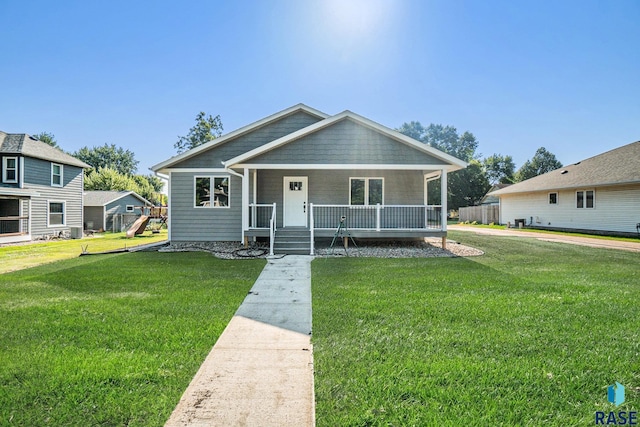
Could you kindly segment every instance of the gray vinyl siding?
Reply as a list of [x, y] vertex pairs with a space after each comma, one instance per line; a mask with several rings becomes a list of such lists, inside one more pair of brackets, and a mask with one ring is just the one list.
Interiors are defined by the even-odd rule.
[[[509, 222], [514, 223], [515, 219], [526, 219], [527, 225], [533, 218], [533, 224], [538, 226], [566, 229], [603, 231], [623, 233], [636, 233], [636, 224], [640, 223], [640, 185], [635, 185], [600, 187], [587, 187], [576, 189], [546, 191], [542, 192], [509, 194], [501, 196], [501, 223], [505, 224]], [[595, 201], [594, 208], [576, 208], [576, 194], [577, 190], [595, 190]], [[555, 206], [548, 203], [550, 191], [558, 193], [558, 202]]]
[[[83, 227], [83, 172], [81, 168], [63, 164], [63, 187], [51, 187], [51, 162], [30, 158], [25, 158], [24, 187], [38, 191], [39, 196], [32, 196], [31, 213], [31, 234], [33, 238], [69, 231], [71, 227]], [[48, 227], [48, 201], [65, 202], [65, 225]]]
[[90, 230], [97, 230], [104, 229], [104, 207], [100, 206], [84, 206], [84, 228]]
[[285, 176], [308, 176], [308, 203], [349, 205], [350, 178], [360, 178], [364, 177], [379, 178], [384, 178], [384, 205], [424, 205], [424, 177], [422, 171], [374, 170], [321, 170], [299, 171], [261, 170], [258, 173], [258, 203], [263, 204], [277, 203], [277, 226], [282, 228], [283, 210], [283, 180]]
[[[202, 173], [193, 173], [171, 172], [171, 188], [170, 199], [171, 213], [170, 223], [171, 229], [171, 241], [240, 241], [242, 236], [242, 181], [239, 177], [222, 173], [218, 174]], [[194, 208], [195, 193], [194, 184], [194, 176], [230, 176], [230, 206], [226, 208]]]
[[230, 159], [291, 133], [315, 123], [321, 120], [304, 112], [297, 112], [297, 113], [286, 116], [275, 122], [266, 125], [247, 134], [238, 137], [188, 159], [173, 166], [173, 168], [222, 168], [222, 162]]
[[144, 206], [144, 202], [139, 199], [131, 194], [124, 197], [118, 199], [110, 203], [105, 206], [106, 216], [105, 220], [106, 224], [105, 230], [113, 231], [113, 227], [114, 215], [127, 214], [126, 209], [126, 205], [131, 205], [135, 206], [134, 212], [128, 213], [130, 215], [141, 215], [142, 211], [141, 206]]
[[247, 163], [256, 164], [407, 164], [444, 165], [443, 161], [384, 135], [372, 129], [346, 119], [337, 123], [249, 160]]

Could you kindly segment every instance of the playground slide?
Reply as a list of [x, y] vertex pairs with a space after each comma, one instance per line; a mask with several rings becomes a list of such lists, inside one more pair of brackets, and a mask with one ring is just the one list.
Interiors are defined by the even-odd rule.
[[136, 235], [142, 234], [145, 230], [148, 223], [150, 219], [148, 216], [143, 215], [136, 220], [126, 233], [126, 238], [132, 238]]

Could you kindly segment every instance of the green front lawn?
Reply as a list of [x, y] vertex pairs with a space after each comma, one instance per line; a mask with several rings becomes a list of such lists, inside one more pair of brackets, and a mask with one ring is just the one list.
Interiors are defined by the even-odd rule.
[[[316, 259], [312, 265], [315, 379], [318, 426], [526, 425], [539, 426], [594, 425], [595, 411], [637, 410], [640, 399], [640, 318], [637, 314], [640, 297], [640, 273], [637, 253], [597, 249], [526, 239], [480, 236], [473, 233], [451, 232], [450, 238], [486, 251], [486, 255], [472, 258], [386, 259]], [[617, 381], [627, 386], [627, 402], [617, 409], [607, 402], [607, 386]]]
[[92, 237], [87, 237], [80, 239], [29, 242], [25, 244], [11, 245], [0, 245], [0, 274], [18, 270], [48, 263], [76, 257], [80, 255], [85, 248], [88, 253], [93, 253], [134, 247], [167, 240], [167, 229], [155, 234], [149, 231], [131, 238], [127, 238], [125, 233], [97, 233]]
[[0, 275], [0, 425], [43, 426], [132, 426], [163, 425], [202, 362], [253, 284], [265, 264], [264, 260], [225, 261], [203, 253], [138, 253], [83, 257]]

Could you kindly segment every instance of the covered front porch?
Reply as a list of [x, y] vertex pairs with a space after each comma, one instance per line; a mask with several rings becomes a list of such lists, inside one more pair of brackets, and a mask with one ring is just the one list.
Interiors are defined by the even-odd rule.
[[[278, 252], [278, 240], [295, 238], [301, 241], [289, 246], [299, 253], [313, 254], [316, 238], [334, 238], [340, 227], [341, 233], [356, 238], [391, 239], [409, 238], [442, 237], [444, 245], [447, 229], [446, 191], [447, 179], [447, 168], [437, 170], [393, 169], [363, 170], [275, 170], [247, 169], [243, 175], [244, 186], [242, 219], [243, 227], [243, 240], [246, 244], [257, 237], [269, 237], [270, 253]], [[441, 204], [427, 204], [427, 182], [440, 178]]]
[[30, 198], [26, 197], [2, 195], [0, 198], [0, 244], [5, 243], [13, 243], [27, 241], [31, 240], [30, 231]]

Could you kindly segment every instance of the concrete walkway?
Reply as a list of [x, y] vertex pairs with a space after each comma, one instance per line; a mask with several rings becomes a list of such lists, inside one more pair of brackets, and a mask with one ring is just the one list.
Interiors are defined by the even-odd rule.
[[270, 259], [248, 295], [216, 343], [177, 405], [165, 426], [315, 426], [312, 347], [310, 342], [312, 321], [310, 256], [287, 256], [280, 259]]
[[522, 237], [533, 238], [544, 241], [563, 243], [600, 248], [623, 250], [635, 252], [640, 252], [640, 242], [633, 242], [617, 240], [612, 240], [550, 233], [531, 232], [515, 229], [497, 229], [458, 225], [449, 225], [448, 230], [457, 231], [473, 232], [477, 234], [514, 237]]

